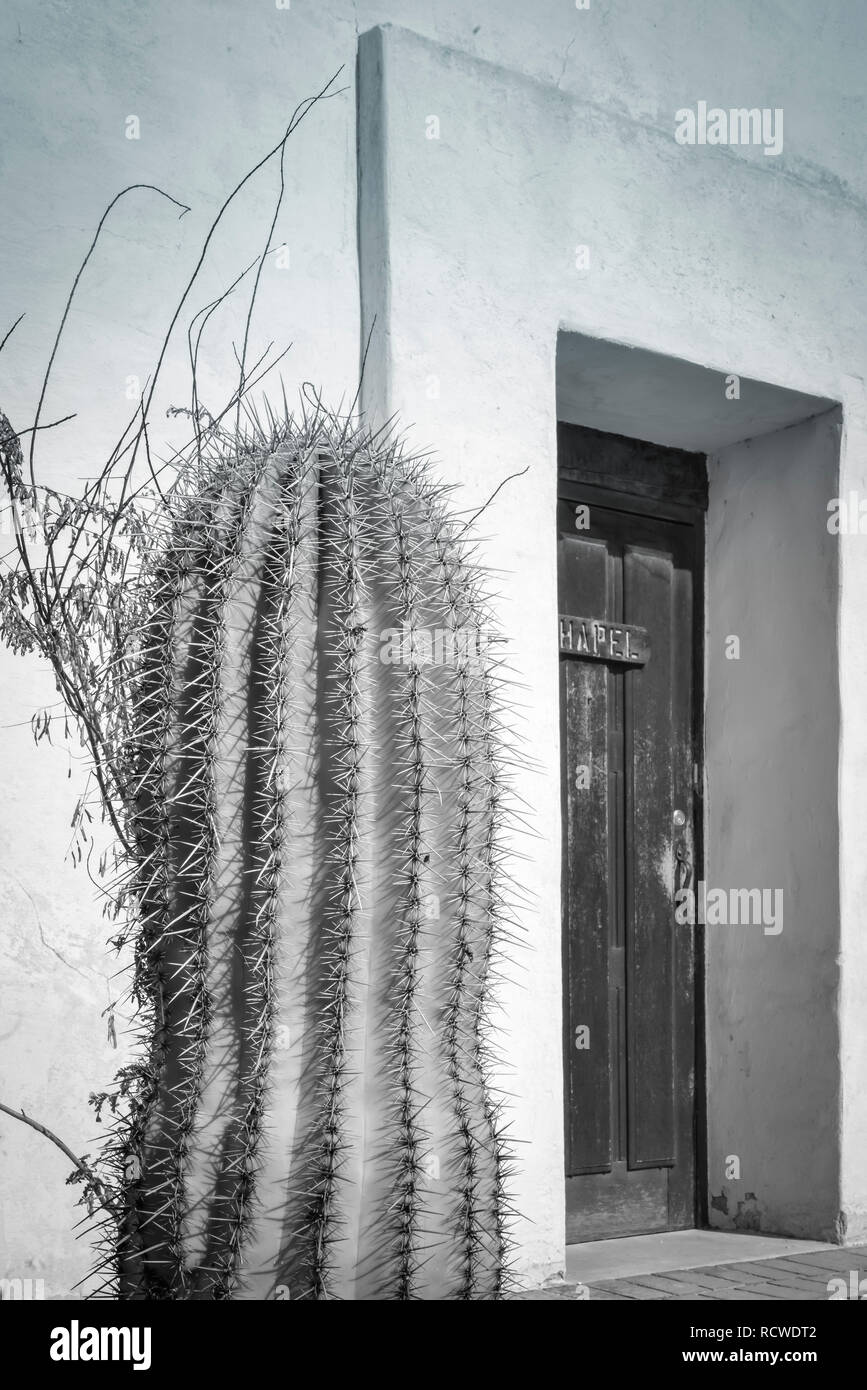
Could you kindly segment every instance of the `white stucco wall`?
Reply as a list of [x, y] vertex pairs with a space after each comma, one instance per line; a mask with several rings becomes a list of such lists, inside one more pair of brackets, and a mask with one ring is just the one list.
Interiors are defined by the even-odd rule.
[[[863, 483], [865, 298], [855, 286], [864, 244], [864, 206], [789, 151], [775, 163], [750, 151], [678, 147], [667, 121], [634, 120], [391, 29], [364, 39], [362, 77], [381, 68], [382, 79], [362, 86], [362, 111], [371, 115], [361, 131], [362, 229], [384, 201], [386, 260], [379, 240], [361, 249], [363, 304], [389, 325], [366, 395], [370, 406], [413, 420], [467, 484], [468, 502], [481, 503], [507, 474], [530, 469], [501, 493], [487, 515], [490, 562], [501, 571], [505, 610], [532, 719], [526, 732], [526, 759], [541, 770], [522, 777], [521, 789], [535, 807], [541, 840], [522, 878], [536, 905], [527, 915], [531, 980], [507, 995], [513, 1087], [520, 1097], [515, 1126], [531, 1125], [535, 1142], [526, 1150], [517, 1201], [528, 1220], [520, 1233], [528, 1272], [557, 1267], [563, 1203], [559, 1121], [559, 842], [554, 673], [555, 342], [560, 326], [843, 403], [847, 423], [841, 489]], [[867, 756], [858, 692], [859, 655], [846, 638], [859, 608], [864, 548], [855, 537], [842, 542], [841, 656], [841, 950], [845, 971], [840, 1020], [847, 1071], [843, 1101], [841, 1205], [851, 1237], [864, 1229], [865, 1180], [856, 1163], [867, 1114], [856, 1096], [865, 1043], [858, 1010], [866, 945], [858, 918], [860, 820], [850, 812]], [[834, 1229], [834, 1175], [825, 1174], [810, 1233]], [[837, 1098], [824, 1095], [820, 1068], [807, 1112], [826, 1133]], [[575, 246], [591, 247], [590, 271], [575, 270]], [[425, 139], [427, 117], [440, 116], [440, 139]], [[821, 996], [828, 1008], [833, 988], [825, 979]], [[834, 1051], [823, 1039], [823, 1068]], [[821, 506], [812, 525], [825, 528]], [[753, 432], [745, 409], [742, 433]]]
[[834, 1240], [841, 1239], [840, 1144], [841, 1127], [839, 1006], [840, 956], [838, 857], [838, 538], [827, 531], [827, 500], [837, 495], [840, 413], [834, 409], [804, 423], [723, 450], [709, 461], [705, 749], [707, 795], [704, 869], [708, 891], [763, 888], [763, 925], [710, 924], [705, 927], [709, 1221], [714, 1226]]
[[[347, 92], [309, 116], [289, 148], [286, 203], [275, 239], [290, 243], [291, 270], [267, 270], [252, 345], [295, 343], [283, 373], [290, 394], [306, 379], [334, 397], [355, 390], [359, 348], [355, 165], [355, 55], [358, 34], [389, 20], [464, 51], [457, 55], [396, 30], [387, 37], [386, 145], [361, 150], [371, 172], [387, 168], [393, 202], [381, 230], [391, 257], [390, 305], [370, 263], [364, 305], [392, 335], [370, 358], [369, 401], [398, 408], [476, 506], [508, 472], [530, 465], [529, 475], [508, 485], [488, 514], [492, 563], [503, 568], [504, 611], [522, 658], [527, 754], [540, 768], [522, 782], [537, 811], [525, 953], [509, 1000], [516, 1135], [531, 1136], [520, 1186], [524, 1271], [529, 1279], [562, 1267], [559, 1017], [559, 833], [553, 664], [554, 341], [560, 324], [844, 401], [844, 487], [864, 484], [864, 171], [858, 157], [864, 15], [821, 12], [805, 0], [768, 14], [746, 0], [640, 7], [615, 2], [579, 12], [565, 0], [425, 4], [412, 0], [275, 4], [188, 0], [185, 5], [9, 0], [0, 16], [3, 118], [0, 331], [27, 312], [0, 360], [0, 404], [19, 429], [30, 422], [62, 302], [103, 208], [125, 184], [154, 182], [192, 206], [182, 222], [156, 195], [134, 194], [118, 209], [80, 293], [46, 407], [50, 419], [76, 409], [78, 420], [42, 441], [43, 476], [70, 488], [127, 418], [126, 378], [149, 373], [170, 308], [190, 273], [204, 231], [229, 189], [280, 135], [290, 111], [343, 63]], [[49, 1123], [75, 1148], [86, 1150], [94, 1130], [85, 1097], [106, 1083], [119, 1057], [105, 1042], [105, 928], [84, 876], [63, 863], [81, 766], [67, 782], [65, 752], [33, 748], [26, 720], [54, 691], [37, 665], [0, 654], [0, 909], [3, 923], [0, 1095]], [[867, 1224], [864, 1176], [867, 972], [858, 908], [867, 885], [861, 812], [867, 764], [867, 730], [858, 728], [858, 694], [865, 677], [860, 595], [867, 590], [865, 541], [844, 541], [841, 625], [842, 1046], [844, 1061], [842, 1187], [852, 1235]], [[5, 1120], [0, 1126], [0, 1273], [42, 1275], [57, 1294], [85, 1275], [89, 1251], [74, 1240], [66, 1161], [40, 1138]], [[774, 162], [753, 151], [678, 148], [672, 138], [674, 109], [702, 99], [786, 107], [786, 152]], [[189, 302], [199, 309], [258, 253], [275, 184], [273, 170], [259, 178], [221, 227], [211, 267]], [[206, 402], [230, 381], [238, 318], [215, 321]], [[181, 336], [167, 363], [159, 409], [185, 400]], [[591, 273], [574, 271], [575, 244], [591, 244]], [[440, 141], [425, 140], [427, 115], [441, 117]], [[141, 118], [141, 140], [124, 137], [128, 115]]]
[[[356, 28], [350, 8], [307, 7], [288, 15], [268, 5], [241, 12], [236, 5], [49, 4], [5, 5], [0, 21], [3, 80], [3, 184], [8, 203], [2, 231], [2, 333], [22, 311], [27, 314], [0, 360], [0, 405], [19, 430], [30, 423], [54, 333], [73, 277], [110, 198], [131, 182], [154, 183], [192, 207], [184, 219], [155, 193], [134, 192], [117, 207], [81, 284], [46, 402], [46, 420], [77, 411], [74, 425], [40, 438], [41, 478], [71, 489], [120, 433], [135, 406], [124, 394], [130, 374], [145, 382], [210, 222], [235, 184], [280, 138], [294, 107], [345, 63], [351, 88]], [[114, 959], [103, 946], [109, 932], [84, 873], [64, 863], [73, 808], [82, 784], [80, 757], [68, 782], [64, 754], [33, 745], [28, 723], [35, 706], [58, 698], [44, 672], [2, 650], [0, 656], [0, 748], [4, 777], [0, 825], [0, 897], [3, 925], [0, 1096], [48, 1125], [78, 1152], [94, 1152], [98, 1129], [87, 1106], [88, 1093], [106, 1088], [122, 1056], [107, 1043], [105, 1010]], [[307, 378], [333, 397], [352, 391], [357, 376], [358, 302], [355, 242], [354, 105], [351, 90], [322, 106], [293, 136], [284, 213], [274, 240], [290, 243], [290, 269], [266, 265], [253, 332], [252, 361], [273, 338], [277, 351], [295, 343], [282, 370], [290, 397]], [[85, 1275], [92, 1261], [86, 1240], [75, 1240], [75, 1190], [63, 1186], [69, 1162], [40, 1136], [5, 1118], [0, 1126], [0, 1273], [43, 1276], [48, 1296], [61, 1294]], [[222, 292], [262, 249], [278, 183], [273, 163], [225, 217], [189, 306], [193, 313]], [[223, 399], [235, 378], [231, 343], [241, 341], [246, 300], [215, 319], [203, 352], [203, 401]], [[182, 441], [188, 428], [165, 420], [166, 406], [189, 404], [184, 320], [166, 364], [154, 416], [164, 440]], [[129, 114], [140, 117], [140, 140], [124, 137]]]

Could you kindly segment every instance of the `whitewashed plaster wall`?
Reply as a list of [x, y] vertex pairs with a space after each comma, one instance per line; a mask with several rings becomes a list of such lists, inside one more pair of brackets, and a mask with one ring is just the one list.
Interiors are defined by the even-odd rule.
[[839, 410], [829, 410], [799, 425], [726, 448], [710, 460], [707, 562], [705, 881], [711, 887], [764, 887], [771, 910], [762, 926], [709, 925], [705, 928], [709, 1222], [715, 1226], [840, 1241], [853, 1212], [851, 1188], [841, 1194], [841, 1110], [840, 981], [853, 966], [840, 952], [838, 813], [839, 676], [837, 639], [838, 537], [827, 532], [827, 500], [836, 495], [840, 432]]
[[[866, 240], [863, 202], [788, 153], [775, 162], [752, 150], [682, 148], [668, 122], [641, 122], [391, 28], [362, 38], [361, 209], [362, 300], [367, 324], [375, 311], [388, 328], [373, 356], [367, 403], [415, 422], [467, 485], [468, 505], [480, 505], [506, 476], [527, 469], [501, 492], [485, 516], [489, 560], [502, 574], [503, 605], [528, 711], [522, 792], [535, 808], [539, 842], [522, 877], [536, 904], [527, 914], [526, 976], [505, 996], [516, 1132], [534, 1136], [524, 1153], [518, 1194], [524, 1267], [528, 1274], [557, 1266], [563, 1207], [560, 1101], [559, 802], [556, 745], [554, 514], [556, 465], [555, 350], [558, 327], [635, 346], [844, 403], [847, 425], [841, 488], [863, 485], [867, 300], [857, 283]], [[842, 542], [841, 657], [841, 961], [844, 978], [840, 1018], [844, 1066], [840, 1203], [851, 1233], [864, 1231], [867, 1185], [858, 1164], [867, 1117], [859, 1092], [867, 1040], [862, 1024], [867, 950], [859, 906], [864, 885], [859, 804], [867, 751], [859, 694], [865, 658], [854, 641], [865, 575], [865, 547], [857, 537]], [[840, 1113], [832, 1070], [837, 1066], [832, 1034], [825, 1037], [808, 1119], [833, 1141]], [[754, 1189], [760, 1203], [765, 1182], [777, 1225], [804, 1231], [810, 1174], [800, 1169], [797, 1220], [784, 1195], [774, 1207], [774, 1162], [766, 1149]], [[822, 1198], [813, 1201], [815, 1233], [833, 1231], [836, 1178], [825, 1175]], [[770, 1066], [752, 1083], [758, 1112], [777, 1084]], [[577, 245], [590, 247], [590, 270], [575, 269]], [[781, 1004], [789, 1031], [797, 1001], [791, 993]], [[746, 1106], [746, 1091], [733, 1089], [727, 1103]], [[426, 138], [431, 114], [439, 119], [439, 139]], [[811, 523], [823, 533], [827, 514], [820, 506]]]
[[[342, 65], [347, 92], [310, 115], [290, 145], [286, 203], [274, 238], [290, 243], [290, 271], [267, 269], [251, 349], [295, 343], [283, 371], [290, 397], [308, 379], [334, 398], [355, 390], [359, 351], [359, 289], [356, 257], [355, 60], [358, 34], [391, 20], [471, 54], [463, 58], [395, 34], [404, 56], [389, 99], [396, 190], [396, 365], [385, 391], [475, 503], [513, 467], [532, 466], [489, 513], [497, 563], [534, 581], [505, 580], [511, 625], [525, 642], [529, 742], [544, 769], [531, 783], [541, 837], [531, 885], [537, 893], [513, 1021], [540, 1040], [517, 1059], [532, 1101], [519, 1104], [515, 1128], [528, 1133], [538, 1110], [547, 1177], [531, 1161], [523, 1184], [543, 1183], [528, 1206], [527, 1277], [563, 1266], [556, 1124], [560, 1064], [552, 1036], [560, 989], [551, 957], [559, 909], [550, 626], [553, 599], [554, 339], [559, 322], [843, 399], [847, 411], [846, 484], [856, 486], [864, 436], [863, 168], [859, 162], [864, 15], [802, 0], [765, 11], [746, 0], [641, 6], [621, 0], [579, 11], [566, 0], [447, 0], [433, 8], [416, 0], [291, 0], [291, 7], [226, 0], [7, 1], [0, 14], [3, 221], [0, 236], [0, 331], [27, 312], [0, 359], [0, 404], [19, 429], [29, 424], [64, 299], [103, 208], [124, 185], [151, 181], [192, 207], [182, 221], [156, 194], [134, 193], [118, 207], [79, 293], [45, 407], [50, 420], [75, 409], [78, 420], [41, 441], [41, 475], [71, 489], [127, 419], [127, 377], [147, 376], [206, 229], [228, 191], [279, 137], [291, 110]], [[106, 1039], [105, 929], [86, 879], [63, 862], [82, 768], [61, 749], [33, 748], [27, 723], [34, 708], [56, 697], [41, 666], [0, 654], [1, 1096], [52, 1125], [77, 1151], [92, 1145], [86, 1094], [105, 1085], [119, 1058]], [[856, 918], [866, 882], [859, 823], [867, 748], [852, 714], [867, 664], [859, 639], [867, 563], [857, 539], [843, 546], [843, 956], [843, 1047], [846, 1064], [844, 1186], [855, 1225], [867, 1206], [857, 1173], [867, 1131], [858, 1085], [864, 1073], [867, 976]], [[6, 1120], [0, 1126], [0, 1274], [44, 1276], [50, 1293], [63, 1293], [87, 1272], [90, 1252], [71, 1232], [74, 1193], [62, 1186], [68, 1163], [41, 1138]], [[680, 150], [671, 139], [674, 109], [702, 98], [786, 108], [786, 151], [775, 163], [752, 151]], [[259, 176], [223, 223], [189, 307], [198, 310], [260, 251], [275, 185], [273, 168]], [[217, 318], [203, 374], [206, 404], [230, 384], [238, 313]], [[167, 361], [154, 419], [186, 398], [182, 330]], [[592, 273], [579, 282], [573, 268], [576, 241], [595, 247]], [[424, 119], [439, 111], [444, 126], [440, 143], [424, 141]], [[125, 139], [130, 114], [140, 118], [141, 139]], [[428, 375], [440, 376], [440, 399], [427, 397]]]

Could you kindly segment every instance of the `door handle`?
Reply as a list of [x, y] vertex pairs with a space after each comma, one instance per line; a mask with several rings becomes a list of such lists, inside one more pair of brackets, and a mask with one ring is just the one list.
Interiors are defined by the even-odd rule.
[[679, 839], [675, 845], [675, 892], [690, 888], [692, 879], [693, 867], [689, 857], [686, 843], [684, 839]]

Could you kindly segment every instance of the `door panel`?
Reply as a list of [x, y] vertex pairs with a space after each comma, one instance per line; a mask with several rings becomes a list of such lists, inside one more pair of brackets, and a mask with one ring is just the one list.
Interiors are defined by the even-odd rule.
[[696, 724], [693, 707], [694, 612], [693, 588], [697, 551], [696, 526], [591, 504], [587, 529], [578, 486], [558, 506], [559, 613], [596, 621], [597, 652], [623, 658], [625, 626], [645, 630], [650, 644], [646, 661], [592, 659], [589, 645], [561, 655], [561, 729], [564, 844], [563, 885], [564, 1025], [567, 1238], [574, 1240], [691, 1226], [695, 1223], [695, 963], [692, 931], [674, 924], [674, 891], [685, 882], [693, 861], [693, 772]]
[[[612, 1160], [610, 1105], [610, 1015], [608, 991], [599, 989], [599, 981], [608, 979], [610, 900], [608, 761], [608, 672], [604, 663], [574, 662], [565, 667], [564, 710], [568, 750], [563, 779], [564, 795], [579, 795], [588, 778], [597, 784], [588, 802], [588, 815], [567, 819], [569, 892], [573, 900], [582, 902], [584, 929], [580, 946], [568, 936], [565, 941], [566, 965], [565, 1028], [574, 1046], [578, 1046], [578, 1029], [587, 1028], [590, 1042], [584, 1066], [572, 1068], [566, 1079], [570, 1092], [567, 1105], [567, 1143], [570, 1172], [608, 1171]], [[576, 540], [576, 551], [587, 586], [588, 603], [608, 607], [608, 554], [606, 545]]]
[[646, 627], [651, 635], [651, 657], [639, 673], [632, 672], [625, 682], [625, 759], [627, 770], [626, 816], [629, 829], [629, 853], [625, 856], [627, 963], [627, 1071], [629, 1088], [627, 1154], [630, 1169], [669, 1166], [675, 1163], [673, 959], [672, 762], [670, 755], [673, 680], [671, 628], [673, 565], [669, 554], [624, 547], [624, 605], [631, 621]]

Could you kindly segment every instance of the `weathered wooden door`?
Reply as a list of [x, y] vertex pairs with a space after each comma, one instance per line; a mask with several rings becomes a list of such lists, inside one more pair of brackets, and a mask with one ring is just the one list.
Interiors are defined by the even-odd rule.
[[675, 924], [675, 891], [694, 883], [699, 767], [696, 708], [696, 591], [701, 529], [693, 521], [647, 515], [641, 500], [601, 505], [599, 489], [561, 482], [558, 511], [563, 839], [564, 1030], [567, 1241], [690, 1227], [696, 1224], [696, 930]]

